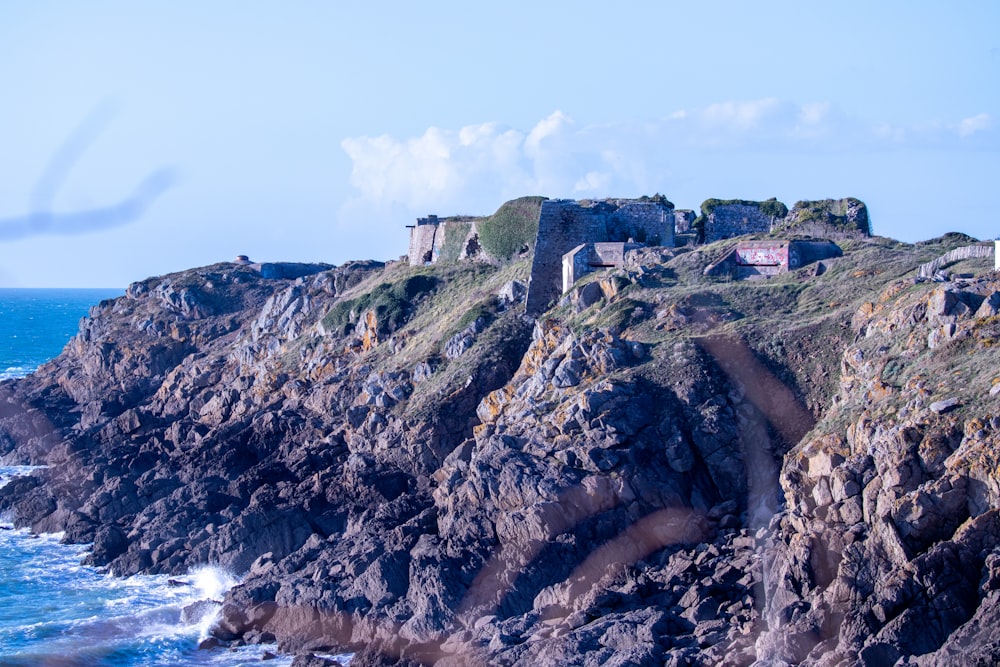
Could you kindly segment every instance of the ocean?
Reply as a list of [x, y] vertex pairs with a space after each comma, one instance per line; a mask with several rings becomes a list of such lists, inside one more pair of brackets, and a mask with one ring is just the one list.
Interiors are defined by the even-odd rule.
[[[267, 665], [286, 667], [293, 661], [289, 656], [270, 657], [276, 646], [250, 646], [231, 651], [226, 649], [198, 650], [199, 641], [207, 636], [213, 617], [182, 614], [184, 607], [200, 599], [220, 599], [237, 580], [233, 574], [207, 565], [183, 576], [135, 576], [122, 579], [100, 569], [80, 565], [88, 546], [61, 544], [60, 535], [32, 535], [28, 531], [13, 528], [9, 517], [0, 516], [0, 667], [124, 667], [160, 665], [233, 667], [260, 663], [267, 656]], [[122, 290], [78, 289], [0, 289], [0, 379], [23, 376], [59, 354], [91, 307], [103, 299], [122, 295]], [[31, 468], [1, 467], [0, 486], [15, 475], [31, 474]]]

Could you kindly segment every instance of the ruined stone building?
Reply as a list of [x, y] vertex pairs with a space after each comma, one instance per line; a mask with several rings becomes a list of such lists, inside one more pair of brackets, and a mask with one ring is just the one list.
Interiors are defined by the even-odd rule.
[[748, 202], [717, 205], [706, 215], [704, 242], [709, 243], [720, 240], [748, 234], [769, 232], [774, 222], [775, 216], [767, 214], [757, 202]]
[[415, 225], [407, 226], [411, 229], [408, 256], [409, 265], [414, 266], [437, 263], [441, 261], [452, 261], [476, 258], [483, 258], [479, 241], [479, 231], [476, 218], [466, 217], [453, 217], [442, 219], [435, 215], [430, 215], [425, 218], [418, 218]]
[[[526, 313], [538, 315], [582, 276], [599, 269], [624, 266], [627, 251], [644, 246], [675, 246], [675, 233], [692, 234], [699, 228], [705, 243], [752, 234], [780, 231], [829, 238], [828, 234], [871, 234], [865, 203], [853, 198], [797, 202], [791, 211], [775, 199], [763, 201], [706, 199], [698, 219], [692, 210], [678, 210], [662, 196], [652, 198], [585, 201], [553, 199], [539, 201], [538, 226], [526, 299]], [[839, 247], [828, 241], [777, 240], [741, 243], [706, 269], [706, 275], [732, 275], [738, 278], [773, 275], [842, 254]], [[414, 265], [474, 258], [491, 260], [480, 245], [476, 218], [446, 218], [430, 215], [410, 226], [409, 264]]]
[[703, 242], [708, 243], [744, 235], [777, 232], [791, 232], [814, 236], [826, 237], [832, 233], [844, 235], [870, 235], [870, 222], [866, 205], [856, 198], [813, 200], [797, 201], [791, 210], [775, 199], [760, 201], [708, 199], [702, 204]]
[[674, 246], [674, 206], [666, 200], [610, 199], [597, 201], [560, 200], [545, 200], [542, 204], [525, 310], [530, 314], [542, 313], [563, 291], [563, 255], [590, 243], [595, 247], [589, 250], [581, 249], [578, 258], [571, 261], [571, 266], [585, 267], [592, 259], [597, 267], [617, 265], [605, 261], [609, 256], [624, 256], [625, 243]]

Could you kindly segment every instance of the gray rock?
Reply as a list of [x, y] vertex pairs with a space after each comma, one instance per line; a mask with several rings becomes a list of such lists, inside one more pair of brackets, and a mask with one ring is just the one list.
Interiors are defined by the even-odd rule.
[[951, 410], [960, 405], [959, 399], [953, 397], [931, 403], [929, 409], [936, 414], [942, 414]]

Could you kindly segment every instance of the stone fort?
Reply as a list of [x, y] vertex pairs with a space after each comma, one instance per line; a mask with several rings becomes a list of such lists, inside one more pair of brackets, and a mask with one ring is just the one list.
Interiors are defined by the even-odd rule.
[[[777, 201], [707, 200], [702, 206], [702, 215], [696, 218], [692, 210], [676, 210], [671, 202], [659, 195], [653, 198], [588, 200], [550, 199], [541, 202], [531, 270], [526, 299], [526, 311], [530, 316], [541, 313], [570, 286], [588, 272], [607, 267], [622, 266], [627, 251], [642, 246], [675, 246], [675, 233], [697, 233], [698, 241], [707, 243], [743, 235], [772, 232], [776, 230], [809, 232], [824, 237], [824, 230], [840, 230], [845, 233], [871, 234], [865, 203], [853, 198], [797, 202], [791, 211]], [[410, 226], [409, 263], [413, 265], [438, 262], [448, 234], [460, 233], [463, 238], [459, 259], [481, 257], [475, 218], [443, 219], [431, 215]], [[763, 247], [734, 254], [728, 263], [738, 267], [738, 274], [768, 275], [777, 270], [789, 270], [813, 255], [829, 257], [840, 251], [836, 246], [817, 249], [776, 239], [773, 250], [784, 260], [767, 263], [768, 268], [754, 269], [756, 257], [771, 257]]]

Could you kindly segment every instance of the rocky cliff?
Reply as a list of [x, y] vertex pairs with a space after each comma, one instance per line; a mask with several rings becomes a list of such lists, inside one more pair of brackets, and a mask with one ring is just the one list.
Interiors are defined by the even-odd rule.
[[94, 543], [89, 561], [118, 573], [180, 572], [202, 563], [219, 563], [245, 575], [226, 600], [215, 635], [224, 642], [278, 640], [283, 651], [306, 654], [330, 648], [357, 650], [354, 666], [387, 665], [920, 664], [987, 664], [1000, 649], [995, 620], [1000, 614], [1000, 408], [1000, 277], [981, 259], [954, 266], [952, 283], [917, 279], [916, 268], [969, 239], [952, 235], [916, 246], [875, 238], [848, 241], [844, 257], [766, 281], [739, 283], [704, 278], [700, 271], [721, 248], [655, 253], [625, 270], [596, 274], [536, 321], [523, 316], [527, 261], [502, 266], [354, 263], [293, 280], [264, 277], [250, 267], [222, 264], [135, 283], [122, 298], [96, 306], [61, 356], [27, 378], [0, 384], [0, 453], [4, 462], [49, 466], [0, 490], [0, 508], [39, 531], [66, 530], [66, 540]]

